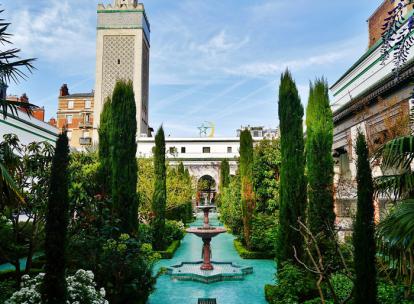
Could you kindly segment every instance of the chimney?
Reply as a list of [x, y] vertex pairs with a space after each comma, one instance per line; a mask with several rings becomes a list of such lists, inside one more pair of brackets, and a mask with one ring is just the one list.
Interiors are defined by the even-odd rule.
[[389, 17], [389, 12], [395, 8], [396, 3], [393, 1], [385, 0], [375, 11], [368, 19], [369, 41], [368, 47], [370, 48], [378, 42], [382, 37], [382, 32], [383, 32], [382, 28], [385, 22], [385, 18]]
[[20, 102], [29, 103], [29, 99], [26, 93], [24, 93], [20, 98]]
[[69, 90], [67, 84], [63, 84], [60, 89], [60, 92], [59, 97], [61, 97], [68, 96], [69, 94]]
[[50, 119], [48, 123], [50, 125], [56, 127], [57, 126], [57, 122], [55, 118], [54, 117], [50, 118]]

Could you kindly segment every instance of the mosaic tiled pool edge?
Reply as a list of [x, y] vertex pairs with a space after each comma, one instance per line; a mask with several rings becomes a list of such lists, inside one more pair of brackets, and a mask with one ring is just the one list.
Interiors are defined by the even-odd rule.
[[253, 267], [249, 266], [242, 266], [235, 264], [231, 262], [218, 262], [212, 261], [213, 267], [214, 265], [214, 270], [210, 270], [206, 271], [200, 269], [200, 265], [202, 264], [202, 260], [198, 262], [183, 262], [177, 265], [171, 266], [167, 268], [167, 274], [172, 277], [170, 278], [185, 281], [194, 281], [208, 284], [223, 281], [243, 280], [246, 275], [253, 273]]

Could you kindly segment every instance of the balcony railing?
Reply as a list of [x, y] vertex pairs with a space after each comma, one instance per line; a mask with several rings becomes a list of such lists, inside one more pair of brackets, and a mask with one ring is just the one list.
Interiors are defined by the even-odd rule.
[[90, 137], [83, 137], [79, 139], [80, 146], [81, 145], [91, 145], [92, 143], [92, 138]]
[[92, 122], [80, 122], [79, 124], [79, 128], [92, 128], [93, 126]]

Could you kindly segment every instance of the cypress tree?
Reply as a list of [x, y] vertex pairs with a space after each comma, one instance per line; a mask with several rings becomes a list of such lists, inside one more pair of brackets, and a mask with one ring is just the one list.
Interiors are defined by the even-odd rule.
[[229, 163], [227, 159], [226, 159], [221, 162], [220, 171], [220, 191], [221, 191], [229, 185], [230, 181], [230, 168]]
[[165, 138], [164, 131], [161, 126], [155, 137], [154, 158], [154, 170], [155, 172], [154, 189], [152, 204], [152, 209], [154, 216], [153, 222], [152, 222], [154, 237], [153, 241], [153, 245], [156, 250], [164, 249], [164, 240], [165, 220], [166, 202], [167, 198], [166, 189], [166, 176], [165, 153]]
[[306, 146], [307, 166], [308, 190], [308, 198], [309, 202], [308, 211], [308, 222], [310, 230], [315, 234], [320, 236], [319, 241], [323, 252], [327, 251], [334, 230], [335, 220], [333, 190], [333, 168], [334, 164], [332, 155], [333, 133], [333, 117], [329, 101], [328, 86], [325, 80], [321, 79], [310, 85], [310, 93], [306, 116], [307, 132]]
[[111, 179], [112, 197], [114, 208], [114, 213], [119, 221], [119, 226], [121, 233], [127, 233], [134, 236], [137, 232], [138, 226], [138, 206], [136, 190], [137, 184], [137, 168], [136, 153], [137, 149], [136, 138], [137, 127], [136, 112], [136, 108], [132, 82], [117, 81], [112, 97], [111, 110], [111, 127], [110, 131], [111, 161], [112, 174]]
[[359, 132], [356, 143], [357, 165], [357, 211], [353, 234], [354, 256], [355, 272], [356, 276], [355, 283], [355, 304], [373, 304], [377, 303], [376, 298], [377, 293], [376, 270], [375, 266], [376, 262], [376, 254], [374, 217], [373, 188], [373, 183], [371, 170], [369, 160], [369, 153], [364, 134]]
[[253, 179], [253, 142], [251, 134], [249, 130], [246, 129], [241, 132], [240, 139], [240, 167], [241, 189], [242, 210], [243, 220], [243, 229], [244, 239], [248, 248], [251, 248], [250, 237], [251, 239], [251, 229], [254, 206]]
[[182, 162], [180, 162], [178, 166], [177, 171], [178, 175], [182, 177], [185, 175], [185, 170], [184, 166]]
[[102, 195], [105, 196], [111, 193], [111, 167], [110, 144], [111, 116], [111, 99], [107, 98], [104, 104], [102, 112], [100, 118], [100, 124], [98, 132], [99, 134], [99, 150], [100, 172], [99, 171], [100, 178], [100, 182], [102, 186]]
[[296, 86], [289, 71], [287, 71], [281, 75], [281, 81], [279, 91], [279, 104], [278, 108], [280, 123], [281, 166], [280, 179], [280, 223], [278, 237], [276, 246], [277, 252], [277, 260], [280, 264], [287, 261], [294, 261], [294, 252], [293, 248], [294, 246], [300, 259], [303, 255], [303, 239], [300, 233], [293, 228], [298, 228], [298, 219], [304, 220], [306, 201], [306, 180], [304, 174], [305, 161], [304, 150], [303, 125], [303, 116], [304, 112]]
[[66, 254], [67, 230], [69, 219], [68, 208], [68, 176], [69, 152], [68, 139], [66, 133], [62, 133], [57, 139], [55, 153], [52, 164], [46, 216], [45, 241], [45, 255], [46, 259], [45, 270], [45, 275], [42, 287], [42, 299], [43, 303], [54, 304], [66, 303], [67, 297], [67, 289], [65, 276], [66, 264]]

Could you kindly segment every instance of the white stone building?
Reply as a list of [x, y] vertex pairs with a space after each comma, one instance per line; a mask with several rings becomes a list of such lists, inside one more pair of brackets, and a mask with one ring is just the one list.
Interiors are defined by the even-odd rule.
[[[336, 164], [335, 169], [336, 195], [336, 212], [338, 216], [338, 223], [349, 231], [351, 223], [350, 218], [356, 211], [356, 173], [355, 138], [359, 130], [365, 134], [371, 152], [393, 137], [399, 136], [398, 132], [409, 133], [409, 114], [414, 105], [412, 98], [414, 86], [412, 82], [414, 75], [414, 48], [410, 49], [407, 55], [407, 62], [401, 69], [397, 78], [394, 71], [395, 65], [392, 52], [388, 58], [384, 58], [382, 50], [383, 43], [381, 26], [397, 2], [384, 1], [368, 20], [369, 34], [368, 50], [331, 86], [331, 92], [333, 96], [332, 107], [334, 114], [334, 140], [333, 147]], [[377, 204], [377, 219], [379, 219], [382, 210], [385, 206], [383, 201], [379, 200]], [[377, 176], [382, 174], [379, 167], [374, 167], [373, 174]], [[414, 13], [410, 5], [410, 10], [405, 12], [406, 19]]]
[[[216, 181], [216, 188], [219, 183], [220, 165], [223, 160], [228, 159], [230, 166], [230, 174], [235, 175], [237, 168], [237, 159], [239, 155], [239, 150], [240, 142], [238, 137], [226, 138], [174, 138], [166, 137], [166, 158], [169, 163], [174, 166], [179, 164], [179, 162], [183, 162], [184, 166], [188, 169], [190, 173], [197, 181], [202, 177], [207, 175], [212, 177]], [[152, 157], [152, 152], [155, 145], [155, 138], [144, 138], [142, 137], [138, 139], [138, 157]]]
[[21, 143], [26, 145], [33, 142], [39, 142], [46, 141], [54, 145], [57, 139], [59, 132], [57, 128], [50, 125], [27, 114], [27, 113], [20, 111], [19, 112], [18, 116], [13, 116], [15, 117], [8, 116], [4, 119], [2, 111], [0, 111], [0, 142], [3, 138], [3, 135], [8, 134], [13, 134], [17, 135]]

